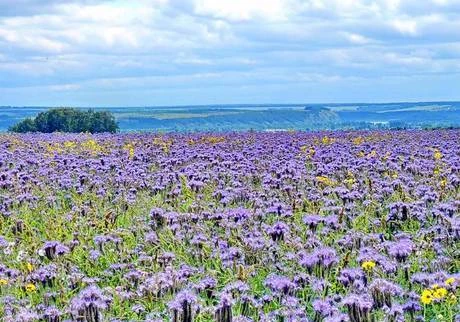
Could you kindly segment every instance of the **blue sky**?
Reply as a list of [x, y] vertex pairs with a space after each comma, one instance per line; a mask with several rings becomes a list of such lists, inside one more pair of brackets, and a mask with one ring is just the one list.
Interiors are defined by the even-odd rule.
[[0, 105], [87, 106], [131, 106], [241, 103], [340, 102], [370, 102], [460, 100], [460, 0], [171, 0], [87, 1], [69, 0], [0, 0]]

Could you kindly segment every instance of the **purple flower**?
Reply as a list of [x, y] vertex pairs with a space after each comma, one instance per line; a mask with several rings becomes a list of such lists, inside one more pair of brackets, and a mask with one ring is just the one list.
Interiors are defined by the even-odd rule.
[[281, 295], [285, 295], [289, 293], [294, 290], [296, 286], [295, 285], [290, 279], [284, 276], [272, 275], [270, 275], [265, 281], [265, 285], [271, 289], [272, 291]]
[[63, 314], [61, 311], [54, 306], [51, 306], [46, 308], [43, 314], [43, 318], [48, 322], [59, 322], [61, 321], [61, 317]]
[[412, 252], [414, 248], [414, 243], [409, 239], [402, 239], [402, 240], [395, 242], [389, 242], [387, 247], [388, 251], [388, 254], [394, 258], [399, 262], [404, 262], [407, 258]]
[[101, 255], [100, 251], [92, 249], [91, 251], [90, 249], [89, 256], [90, 260], [93, 261], [93, 262], [98, 260]]
[[271, 237], [273, 241], [280, 241], [284, 240], [285, 235], [289, 232], [289, 226], [282, 222], [277, 222], [272, 226], [267, 229], [267, 232]]
[[328, 299], [317, 299], [312, 302], [313, 309], [316, 313], [315, 317], [315, 321], [321, 321], [321, 319], [323, 319], [328, 316], [331, 316], [336, 310], [333, 306], [331, 301]]
[[153, 208], [150, 213], [151, 224], [152, 228], [159, 228], [163, 227], [166, 223], [166, 219], [165, 212], [163, 209], [159, 208]]
[[39, 315], [36, 312], [29, 309], [24, 308], [20, 308], [18, 313], [15, 315], [14, 320], [14, 321], [21, 322], [33, 322], [38, 320], [39, 319]]
[[371, 322], [373, 321], [370, 313], [372, 309], [373, 305], [372, 301], [368, 296], [364, 295], [351, 294], [342, 300], [342, 304], [347, 308], [349, 317], [351, 322]]
[[99, 288], [95, 285], [91, 285], [81, 291], [77, 296], [72, 299], [71, 304], [71, 314], [73, 319], [77, 321], [90, 322], [98, 322], [103, 320], [103, 311], [106, 310], [111, 302], [110, 298], [105, 296]]
[[42, 253], [49, 259], [51, 260], [55, 258], [56, 256], [60, 256], [66, 254], [70, 252], [70, 249], [66, 246], [57, 241], [47, 241], [44, 245], [40, 251]]
[[383, 307], [385, 305], [391, 308], [392, 306], [392, 297], [398, 296], [402, 294], [402, 288], [399, 286], [389, 281], [382, 279], [375, 279], [371, 284], [369, 288], [376, 307], [379, 308]]
[[304, 216], [303, 221], [312, 231], [315, 231], [317, 226], [322, 222], [323, 222], [324, 217], [317, 215], [306, 215], [308, 216]]
[[196, 295], [192, 292], [188, 290], [184, 290], [179, 293], [176, 296], [172, 301], [168, 303], [168, 308], [172, 311], [171, 320], [173, 322], [192, 322], [194, 318], [195, 312], [197, 308], [197, 299]]
[[145, 235], [145, 242], [150, 244], [154, 244], [154, 245], [158, 243], [159, 241], [157, 233], [153, 231], [149, 232]]
[[338, 263], [338, 258], [334, 249], [329, 247], [322, 247], [317, 249], [316, 249], [311, 253], [306, 255], [302, 255], [300, 260], [300, 264], [306, 268], [310, 274], [314, 273], [323, 278], [328, 271], [329, 271], [332, 266]]
[[234, 301], [233, 300], [230, 294], [226, 293], [222, 293], [220, 297], [219, 303], [216, 309], [215, 314], [216, 322], [231, 322], [233, 321], [232, 314], [232, 306]]
[[351, 286], [353, 286], [356, 281], [362, 281], [365, 285], [366, 281], [364, 272], [360, 269], [354, 268], [344, 268], [340, 273], [337, 279], [346, 287]]
[[206, 293], [209, 299], [210, 297], [211, 299], [213, 292], [217, 285], [217, 281], [214, 277], [210, 277], [210, 276], [204, 278], [195, 285], [195, 289], [199, 292], [206, 292]]
[[58, 268], [55, 264], [49, 264], [51, 265], [46, 265], [39, 268], [30, 273], [26, 280], [28, 280], [32, 282], [41, 282], [44, 286], [48, 285], [48, 286], [52, 287], [54, 281], [57, 276]]

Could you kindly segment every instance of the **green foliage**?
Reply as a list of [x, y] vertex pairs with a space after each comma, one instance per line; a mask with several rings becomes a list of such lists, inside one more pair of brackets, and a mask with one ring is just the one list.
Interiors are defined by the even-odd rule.
[[111, 113], [104, 111], [97, 111], [90, 110], [84, 111], [72, 108], [58, 108], [39, 113], [35, 119], [28, 118], [9, 128], [9, 131], [18, 133], [37, 132], [47, 133], [60, 132], [67, 132], [76, 133], [80, 132], [99, 133], [106, 132], [115, 133], [118, 129], [118, 125]]
[[11, 126], [10, 131], [21, 133], [36, 132], [37, 130], [36, 126], [35, 125], [35, 120], [31, 118], [26, 118], [26, 119], [18, 123], [12, 127]]

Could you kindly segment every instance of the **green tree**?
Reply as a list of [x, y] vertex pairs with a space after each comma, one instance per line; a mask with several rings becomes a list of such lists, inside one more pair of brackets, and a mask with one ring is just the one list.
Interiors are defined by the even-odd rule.
[[35, 132], [37, 131], [34, 120], [31, 118], [26, 118], [26, 119], [18, 123], [10, 128], [9, 130], [13, 132], [24, 133], [31, 132]]
[[95, 112], [94, 110], [83, 111], [78, 109], [70, 108], [58, 108], [39, 113], [35, 119], [28, 118], [9, 128], [10, 131], [19, 133], [34, 132], [51, 133], [59, 131], [60, 132], [74, 132], [72, 133], [83, 132], [97, 133], [106, 132], [115, 133], [119, 129], [114, 117], [111, 113], [104, 111]]

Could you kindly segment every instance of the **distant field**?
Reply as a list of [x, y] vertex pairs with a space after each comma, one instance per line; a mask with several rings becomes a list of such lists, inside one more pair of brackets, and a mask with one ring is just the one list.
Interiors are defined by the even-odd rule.
[[160, 120], [179, 119], [200, 118], [204, 118], [212, 116], [219, 116], [234, 115], [239, 114], [245, 112], [240, 112], [236, 111], [232, 112], [222, 112], [194, 113], [190, 111], [186, 111], [179, 114], [177, 111], [171, 112], [173, 111], [158, 113], [157, 111], [153, 111], [149, 113], [127, 113], [117, 114], [117, 120], [121, 121], [125, 119], [155, 119]]
[[[330, 104], [256, 105], [189, 106], [171, 107], [159, 107], [105, 108], [113, 113], [119, 123], [122, 132], [145, 131], [168, 132], [217, 131], [225, 131], [272, 130], [276, 129], [293, 130], [371, 129], [386, 128], [409, 128], [460, 127], [460, 102], [428, 102], [424, 103], [359, 104]], [[0, 107], [0, 131], [6, 131], [8, 127], [25, 118], [34, 116], [47, 108], [28, 107], [24, 108], [16, 107]]]
[[360, 322], [383, 321], [457, 321], [460, 317], [460, 130], [407, 131], [265, 132], [87, 135], [40, 134], [24, 135], [0, 134], [0, 321], [83, 321], [223, 322], [280, 321], [347, 321]]

